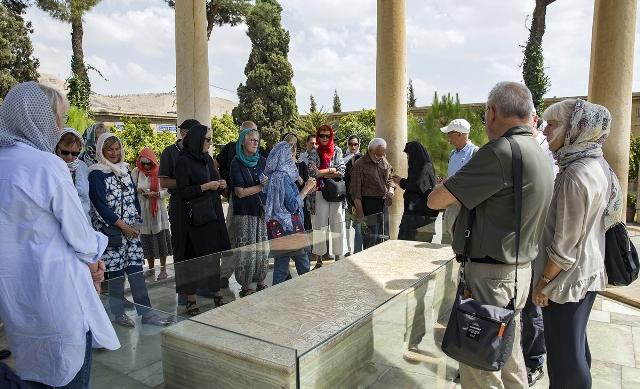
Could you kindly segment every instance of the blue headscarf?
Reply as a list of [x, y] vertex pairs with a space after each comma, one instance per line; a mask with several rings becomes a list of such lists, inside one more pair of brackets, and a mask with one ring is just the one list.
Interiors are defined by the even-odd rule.
[[269, 179], [266, 189], [267, 197], [265, 209], [265, 217], [267, 221], [275, 219], [284, 227], [285, 231], [291, 232], [293, 229], [291, 214], [284, 205], [287, 188], [299, 177], [298, 170], [294, 162], [290, 145], [286, 142], [279, 142], [274, 147], [267, 158], [265, 172]]
[[253, 131], [257, 133], [256, 129], [243, 129], [239, 136], [239, 138], [236, 144], [236, 157], [247, 167], [251, 168], [256, 166], [260, 158], [259, 149], [259, 144], [255, 154], [251, 156], [245, 155], [243, 145], [245, 139], [248, 133]]

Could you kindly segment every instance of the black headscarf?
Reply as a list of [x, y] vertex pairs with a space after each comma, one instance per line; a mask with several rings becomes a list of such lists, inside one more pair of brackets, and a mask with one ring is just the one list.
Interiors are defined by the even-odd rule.
[[424, 146], [418, 142], [414, 141], [407, 143], [403, 151], [408, 154], [408, 175], [407, 180], [410, 182], [414, 182], [424, 196], [426, 194], [436, 185], [436, 179], [435, 172], [431, 158]]
[[194, 159], [202, 162], [206, 162], [206, 156], [207, 154], [202, 151], [203, 149], [204, 139], [208, 130], [207, 126], [201, 125], [195, 125], [189, 129], [189, 131], [182, 141], [183, 148], [182, 153]]

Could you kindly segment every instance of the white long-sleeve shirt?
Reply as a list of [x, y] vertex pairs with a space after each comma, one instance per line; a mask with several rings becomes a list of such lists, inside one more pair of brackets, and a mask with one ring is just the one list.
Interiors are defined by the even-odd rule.
[[0, 147], [0, 317], [4, 322], [8, 340], [16, 361], [16, 369], [22, 379], [40, 382], [52, 386], [64, 386], [74, 378], [84, 362], [87, 330], [93, 334], [93, 346], [114, 350], [120, 347], [118, 339], [93, 285], [88, 264], [96, 262], [105, 250], [107, 239], [104, 235], [93, 230], [87, 219], [67, 167], [59, 157], [20, 143], [10, 147]]

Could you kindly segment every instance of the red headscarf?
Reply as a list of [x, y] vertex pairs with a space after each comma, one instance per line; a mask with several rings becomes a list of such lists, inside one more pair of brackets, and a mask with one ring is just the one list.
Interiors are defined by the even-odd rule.
[[[160, 189], [158, 171], [159, 173], [159, 165], [156, 156], [152, 150], [148, 148], [145, 148], [140, 151], [139, 156], [136, 161], [136, 166], [140, 172], [151, 179], [150, 190], [153, 192], [159, 192]], [[152, 215], [155, 217], [158, 211], [158, 207], [159, 197], [155, 197], [150, 199], [151, 211]], [[150, 170], [146, 170], [143, 166], [141, 162], [141, 158], [145, 158], [152, 162], [152, 166]]]
[[[334, 131], [332, 127], [328, 124], [324, 124], [317, 128], [316, 137], [316, 142], [318, 146], [317, 150], [319, 157], [320, 155], [321, 163], [318, 169], [325, 169], [329, 168], [330, 162], [334, 155], [335, 148], [334, 137]], [[329, 141], [326, 146], [321, 145], [320, 136], [321, 131], [330, 131], [330, 136]]]

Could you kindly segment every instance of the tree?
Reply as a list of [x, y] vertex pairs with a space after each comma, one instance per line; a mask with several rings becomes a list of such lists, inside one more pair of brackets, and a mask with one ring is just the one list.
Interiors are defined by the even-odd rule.
[[38, 7], [45, 11], [55, 19], [71, 24], [72, 30], [71, 34], [72, 52], [71, 64], [72, 76], [67, 79], [67, 85], [69, 90], [68, 97], [71, 104], [86, 111], [89, 111], [89, 98], [91, 90], [91, 86], [87, 72], [87, 67], [84, 62], [83, 43], [83, 15], [101, 1], [99, 0], [36, 0]]
[[338, 113], [342, 112], [341, 107], [341, 103], [340, 98], [337, 93], [337, 90], [334, 90], [333, 103], [333, 113]]
[[416, 101], [414, 89], [411, 78], [410, 80], [409, 78], [408, 90], [408, 94], [407, 101], [408, 108], [415, 108], [416, 106]]
[[524, 51], [524, 56], [522, 64], [524, 82], [532, 93], [534, 105], [538, 114], [541, 115], [544, 108], [544, 96], [549, 89], [550, 85], [550, 78], [545, 74], [544, 67], [544, 57], [542, 47], [542, 41], [546, 26], [546, 7], [556, 0], [536, 0], [536, 2], [528, 38]]
[[0, 4], [0, 102], [14, 85], [26, 81], [37, 80], [39, 75], [37, 69], [39, 65], [39, 61], [33, 57], [33, 47], [29, 35], [32, 31], [30, 22], [25, 22], [22, 16], [26, 6], [22, 2], [3, 0]]
[[436, 91], [431, 106], [421, 121], [413, 115], [409, 115], [408, 122], [408, 139], [418, 141], [423, 144], [431, 156], [437, 174], [441, 176], [446, 176], [448, 160], [452, 147], [448, 142], [446, 137], [439, 129], [445, 126], [453, 119], [462, 118], [467, 120], [471, 125], [471, 129], [470, 138], [475, 145], [481, 146], [489, 141], [484, 129], [484, 125], [482, 120], [483, 112], [467, 108], [461, 106], [459, 97], [456, 93], [455, 98], [449, 94], [444, 95], [439, 98]]
[[125, 160], [132, 168], [135, 167], [135, 162], [141, 150], [146, 147], [151, 148], [158, 158], [164, 149], [175, 142], [175, 134], [171, 132], [156, 132], [150, 126], [150, 122], [146, 119], [127, 117], [122, 117], [123, 127], [121, 130], [111, 129], [121, 139], [125, 152]]
[[217, 149], [221, 146], [233, 141], [237, 140], [239, 127], [235, 124], [232, 116], [227, 113], [223, 113], [221, 117], [212, 117], [211, 122], [212, 134], [212, 144], [215, 148], [214, 153], [217, 154]]
[[252, 49], [245, 69], [246, 83], [238, 86], [239, 104], [233, 109], [232, 114], [235, 122], [239, 124], [245, 120], [253, 120], [261, 130], [263, 138], [269, 146], [274, 144], [280, 139], [280, 135], [293, 127], [297, 119], [296, 91], [291, 81], [293, 76], [292, 67], [288, 59], [289, 43], [290, 39], [289, 34], [281, 25], [281, 16], [282, 8], [276, 0], [256, 0], [255, 4], [251, 9], [246, 18], [248, 29], [247, 33], [252, 43]]
[[336, 145], [340, 146], [343, 151], [345, 150], [348, 137], [352, 135], [356, 135], [359, 137], [361, 145], [366, 146], [375, 136], [375, 130], [376, 112], [374, 109], [364, 110], [343, 116], [339, 119], [338, 123], [333, 126], [336, 131]]
[[310, 108], [309, 112], [312, 113], [318, 112], [317, 111], [317, 104], [315, 100], [315, 99], [311, 93], [310, 98]]
[[[209, 0], [206, 2], [207, 34], [209, 39], [215, 25], [216, 26], [221, 26], [227, 24], [235, 26], [243, 22], [244, 18], [251, 6], [251, 0]], [[175, 0], [164, 0], [173, 8], [175, 8]]]
[[304, 139], [308, 135], [316, 133], [316, 129], [322, 125], [329, 122], [329, 116], [326, 111], [322, 108], [315, 112], [311, 112], [307, 113], [304, 117], [300, 117], [297, 121], [295, 126], [296, 130], [296, 134], [300, 139]]

